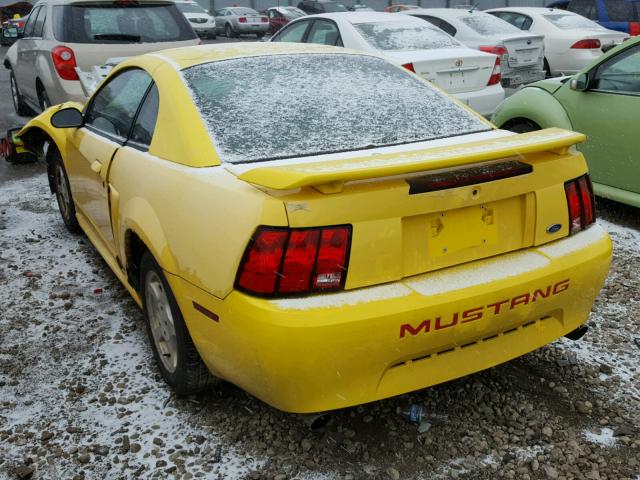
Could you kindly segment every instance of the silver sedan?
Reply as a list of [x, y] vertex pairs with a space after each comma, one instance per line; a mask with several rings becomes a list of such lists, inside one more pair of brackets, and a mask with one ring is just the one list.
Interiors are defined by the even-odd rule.
[[215, 12], [215, 18], [217, 31], [224, 34], [229, 38], [238, 36], [241, 34], [256, 34], [258, 38], [262, 38], [267, 32], [269, 27], [269, 20], [267, 16], [259, 14], [258, 12], [250, 8], [244, 7], [227, 7]]

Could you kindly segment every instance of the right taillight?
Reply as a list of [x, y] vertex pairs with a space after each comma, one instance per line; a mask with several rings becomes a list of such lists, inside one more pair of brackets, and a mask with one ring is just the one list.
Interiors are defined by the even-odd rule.
[[580, 232], [595, 222], [595, 202], [592, 185], [589, 176], [586, 174], [578, 178], [565, 183], [565, 190], [568, 207], [570, 235]]
[[54, 66], [61, 79], [66, 80], [80, 80], [75, 69], [77, 65], [74, 53], [71, 48], [64, 46], [57, 46], [52, 49], [52, 58]]
[[402, 65], [402, 67], [406, 69], [411, 72], [416, 73], [415, 70], [413, 63], [407, 63]]
[[569, 48], [576, 49], [601, 49], [601, 43], [599, 39], [584, 39], [576, 42]]
[[498, 84], [501, 82], [501, 62], [500, 57], [496, 57], [494, 67], [488, 81], [487, 86]]
[[632, 36], [636, 36], [640, 35], [640, 22], [630, 22], [629, 25], [629, 34]]
[[261, 226], [257, 230], [246, 250], [237, 275], [236, 288], [251, 294], [271, 297], [343, 289], [346, 278], [351, 236], [351, 225], [313, 228], [286, 228]]

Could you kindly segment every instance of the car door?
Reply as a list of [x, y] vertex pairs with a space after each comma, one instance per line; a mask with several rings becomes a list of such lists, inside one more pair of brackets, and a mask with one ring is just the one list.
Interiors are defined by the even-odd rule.
[[633, 192], [640, 193], [640, 160], [638, 154], [638, 123], [632, 119], [637, 119], [640, 108], [640, 43], [604, 61], [589, 72], [588, 89], [584, 92], [572, 90], [567, 84], [558, 92], [557, 97], [566, 109], [574, 130], [584, 133], [588, 136], [588, 141], [578, 146], [587, 159], [593, 182]]
[[35, 28], [38, 17], [44, 8], [38, 5], [30, 14], [23, 32], [23, 37], [18, 41], [16, 46], [17, 60], [14, 69], [14, 74], [21, 94], [32, 104], [37, 104], [37, 97], [35, 94], [35, 72], [37, 56], [36, 43], [36, 39], [34, 36]]
[[109, 185], [108, 180], [110, 164], [129, 136], [133, 122], [142, 100], [152, 85], [151, 77], [142, 69], [128, 69], [109, 79], [91, 99], [84, 113], [84, 125], [69, 136], [66, 166], [72, 191], [77, 208], [114, 256], [116, 255], [109, 205]]

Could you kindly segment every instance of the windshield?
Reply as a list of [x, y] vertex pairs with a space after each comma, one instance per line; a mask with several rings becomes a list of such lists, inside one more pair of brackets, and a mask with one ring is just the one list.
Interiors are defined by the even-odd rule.
[[252, 162], [354, 150], [414, 142], [489, 130], [488, 125], [439, 91], [405, 71], [379, 58], [360, 55], [334, 54], [298, 54], [242, 58], [199, 65], [183, 70], [183, 75], [222, 161], [233, 163]]
[[204, 8], [197, 4], [189, 3], [176, 3], [176, 5], [181, 12], [186, 13], [207, 13]]
[[345, 12], [349, 10], [343, 5], [344, 4], [333, 2], [328, 2], [324, 3], [321, 4], [324, 8], [325, 12]]
[[238, 8], [232, 8], [231, 11], [236, 15], [250, 15], [255, 14], [257, 16], [258, 12], [250, 8], [240, 7]]
[[618, 0], [605, 0], [606, 8], [610, 21], [632, 22], [636, 22], [640, 21], [640, 1]]
[[556, 27], [560, 29], [596, 29], [600, 30], [605, 29], [598, 24], [590, 20], [579, 15], [559, 13], [552, 14], [546, 14], [542, 16]]
[[460, 17], [461, 21], [477, 33], [482, 35], [505, 34], [518, 34], [522, 33], [521, 30], [503, 20], [489, 14], [475, 13], [468, 16]]
[[170, 42], [188, 40], [196, 38], [195, 34], [184, 17], [174, 4], [145, 4], [133, 3], [127, 4], [105, 3], [90, 3], [59, 6], [53, 6], [53, 28], [55, 37], [58, 41], [73, 43], [128, 43], [151, 42]]
[[365, 39], [369, 43], [375, 48], [385, 51], [405, 51], [424, 50], [448, 48], [455, 48], [461, 46], [458, 42], [441, 30], [431, 26], [425, 22], [425, 25], [408, 24], [397, 22], [381, 22], [377, 23], [365, 23], [353, 25]]

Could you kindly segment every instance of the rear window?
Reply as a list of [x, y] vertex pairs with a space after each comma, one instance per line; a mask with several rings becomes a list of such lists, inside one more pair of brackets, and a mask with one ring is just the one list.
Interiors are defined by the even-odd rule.
[[428, 24], [420, 25], [415, 24], [411, 25], [395, 22], [382, 22], [378, 23], [365, 23], [353, 25], [360, 33], [373, 47], [383, 51], [407, 51], [424, 50], [461, 47], [458, 42], [440, 30]]
[[200, 6], [201, 5], [190, 3], [176, 3], [176, 5], [181, 12], [186, 13], [206, 13], [205, 9]]
[[280, 10], [281, 13], [285, 15], [288, 19], [293, 19], [298, 18], [303, 16], [307, 16], [305, 12], [295, 7], [285, 7]]
[[250, 8], [241, 7], [239, 8], [234, 8], [230, 9], [234, 15], [243, 15], [258, 14], [258, 12], [257, 11]]
[[460, 20], [466, 25], [477, 33], [482, 35], [505, 34], [518, 34], [522, 32], [512, 25], [492, 15], [486, 14], [475, 14], [468, 16], [460, 17]]
[[195, 39], [195, 34], [184, 17], [174, 4], [157, 4], [130, 2], [93, 3], [83, 4], [73, 4], [54, 7], [53, 29], [55, 38], [59, 41], [73, 43], [129, 43], [152, 42], [171, 42]]
[[190, 89], [196, 106], [208, 129], [222, 162], [243, 163], [347, 151], [416, 142], [489, 130], [488, 125], [439, 91], [407, 72], [379, 58], [344, 54], [307, 54], [254, 57], [215, 62], [194, 66], [182, 71], [186, 84]]
[[640, 21], [640, 6], [638, 1], [634, 2], [622, 0], [604, 0], [608, 16], [611, 21], [632, 22], [636, 22]]
[[323, 7], [325, 12], [347, 12], [348, 10], [344, 5], [340, 3], [331, 2], [327, 2], [325, 3], [321, 3], [322, 7]]
[[542, 16], [559, 29], [599, 29], [604, 29], [600, 25], [582, 16], [569, 13], [556, 13], [554, 14], [546, 14]]

